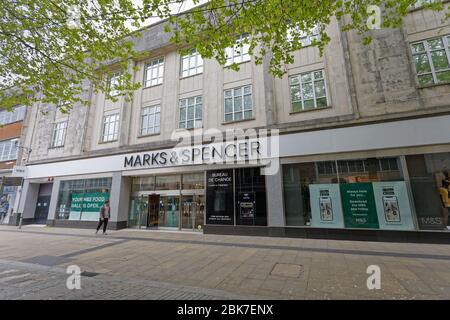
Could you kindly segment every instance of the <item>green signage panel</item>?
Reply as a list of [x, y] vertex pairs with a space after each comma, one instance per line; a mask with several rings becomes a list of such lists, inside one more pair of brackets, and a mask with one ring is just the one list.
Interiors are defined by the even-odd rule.
[[71, 195], [71, 200], [70, 213], [69, 220], [77, 220], [94, 221], [99, 219], [100, 207], [104, 204], [105, 200], [109, 199], [109, 193], [104, 193], [98, 192], [96, 193], [75, 193]]
[[379, 224], [378, 220], [377, 211], [375, 203], [372, 183], [348, 183], [344, 184], [341, 184], [340, 187], [344, 217], [344, 223], [346, 228], [379, 228]]

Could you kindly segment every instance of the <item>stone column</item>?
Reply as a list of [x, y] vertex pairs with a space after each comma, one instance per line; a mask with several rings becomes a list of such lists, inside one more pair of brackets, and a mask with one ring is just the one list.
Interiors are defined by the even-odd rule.
[[112, 179], [112, 185], [110, 195], [111, 217], [111, 227], [115, 229], [119, 229], [126, 228], [128, 219], [129, 203], [130, 199], [131, 187], [130, 178], [122, 176], [122, 172], [114, 172]]
[[40, 184], [36, 183], [31, 183], [27, 178], [24, 182], [22, 195], [20, 200], [18, 212], [23, 214], [23, 224], [31, 222], [34, 218], [34, 217], [39, 190]]
[[266, 189], [268, 221], [268, 227], [285, 227], [285, 219], [283, 197], [282, 168], [281, 165], [279, 169], [275, 174], [271, 175], [266, 175]]
[[53, 226], [56, 214], [58, 197], [59, 193], [60, 185], [60, 180], [56, 179], [55, 179], [53, 183], [52, 192], [49, 206], [49, 210], [47, 220], [47, 224]]

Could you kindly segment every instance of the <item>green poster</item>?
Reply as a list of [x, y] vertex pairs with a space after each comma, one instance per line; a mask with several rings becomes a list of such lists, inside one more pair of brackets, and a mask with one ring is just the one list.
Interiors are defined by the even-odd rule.
[[344, 223], [346, 228], [379, 228], [379, 224], [377, 214], [372, 183], [349, 183], [345, 184], [341, 184], [340, 187], [344, 217]]
[[95, 193], [77, 193], [71, 195], [72, 199], [71, 198], [70, 215], [69, 220], [76, 220], [95, 221], [99, 219], [100, 207], [104, 204], [105, 200], [109, 199], [109, 193], [104, 193], [99, 192]]

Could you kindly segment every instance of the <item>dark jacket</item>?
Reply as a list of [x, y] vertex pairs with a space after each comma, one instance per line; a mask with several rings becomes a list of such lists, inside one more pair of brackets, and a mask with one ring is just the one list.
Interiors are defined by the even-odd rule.
[[107, 210], [106, 211], [106, 207], [103, 205], [100, 209], [100, 218], [103, 219], [109, 219], [110, 217], [110, 208], [109, 206]]

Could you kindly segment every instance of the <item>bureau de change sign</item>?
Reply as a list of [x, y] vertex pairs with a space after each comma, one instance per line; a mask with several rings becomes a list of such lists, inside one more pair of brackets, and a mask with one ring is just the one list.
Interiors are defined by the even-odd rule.
[[339, 185], [342, 199], [342, 203], [344, 218], [344, 223], [346, 228], [379, 228], [379, 224], [378, 219], [374, 196], [373, 187], [372, 183], [348, 183]]

